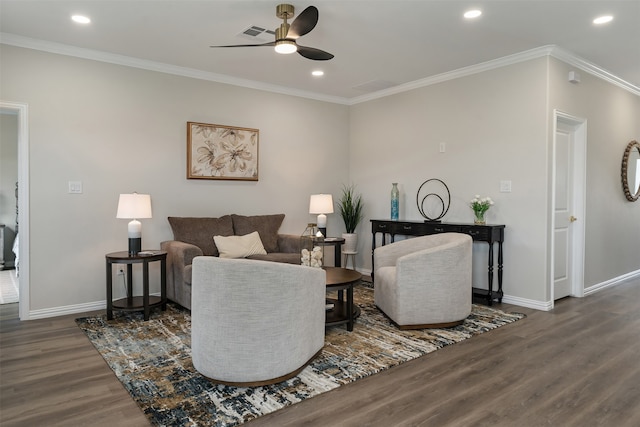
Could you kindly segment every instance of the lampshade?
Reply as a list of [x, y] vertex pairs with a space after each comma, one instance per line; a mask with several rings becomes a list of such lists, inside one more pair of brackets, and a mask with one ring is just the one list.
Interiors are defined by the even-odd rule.
[[317, 219], [317, 223], [319, 232], [321, 233], [323, 237], [326, 237], [326, 230], [327, 218], [325, 214], [334, 212], [333, 205], [332, 194], [317, 194], [315, 195], [311, 195], [310, 199], [309, 212], [311, 214], [318, 214]]
[[324, 214], [333, 213], [334, 211], [332, 196], [331, 194], [318, 194], [310, 196], [309, 214]]
[[132, 194], [120, 194], [116, 218], [126, 219], [139, 219], [152, 218], [152, 213], [150, 195], [134, 193]]
[[151, 202], [150, 195], [134, 193], [132, 194], [120, 194], [116, 218], [133, 219], [128, 223], [129, 251], [129, 256], [137, 256], [141, 249], [141, 223], [137, 219], [152, 218]]

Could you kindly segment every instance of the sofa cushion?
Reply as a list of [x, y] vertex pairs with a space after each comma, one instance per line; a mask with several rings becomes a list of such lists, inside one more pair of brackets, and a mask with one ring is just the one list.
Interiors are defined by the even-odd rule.
[[252, 255], [261, 254], [266, 254], [266, 252], [257, 231], [241, 236], [214, 236], [214, 240], [218, 249], [221, 258], [244, 258]]
[[256, 260], [284, 263], [299, 265], [301, 264], [301, 255], [298, 253], [291, 253], [273, 252], [275, 253], [260, 254], [252, 255], [247, 257], [247, 259]]
[[278, 231], [285, 216], [284, 214], [262, 215], [244, 216], [232, 214], [233, 228], [235, 235], [245, 235], [255, 231], [258, 232], [265, 249], [268, 253], [275, 252], [279, 252], [278, 243]]
[[211, 256], [218, 256], [219, 252], [214, 241], [213, 236], [230, 236], [234, 234], [232, 218], [228, 214], [219, 218], [195, 217], [168, 217], [174, 236], [174, 240], [192, 244], [202, 249], [204, 255]]

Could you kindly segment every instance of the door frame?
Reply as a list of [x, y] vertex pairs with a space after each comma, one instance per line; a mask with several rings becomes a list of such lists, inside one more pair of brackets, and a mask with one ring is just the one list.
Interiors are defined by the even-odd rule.
[[19, 316], [20, 320], [28, 320], [30, 311], [30, 297], [29, 234], [29, 147], [28, 104], [24, 103], [12, 102], [4, 101], [0, 100], [0, 109], [17, 114], [18, 122], [17, 138], [18, 140], [18, 177], [19, 185], [18, 189], [19, 257]]
[[554, 301], [554, 280], [555, 238], [554, 234], [555, 226], [555, 194], [556, 172], [556, 135], [560, 126], [571, 128], [572, 149], [571, 153], [573, 162], [571, 174], [573, 185], [572, 206], [578, 221], [574, 223], [570, 242], [572, 249], [570, 256], [571, 288], [571, 296], [578, 297], [584, 297], [584, 266], [585, 252], [584, 248], [586, 216], [586, 171], [587, 149], [587, 119], [572, 116], [554, 108], [553, 115], [553, 136], [551, 169], [552, 173], [551, 198], [550, 245], [549, 292], [552, 308]]

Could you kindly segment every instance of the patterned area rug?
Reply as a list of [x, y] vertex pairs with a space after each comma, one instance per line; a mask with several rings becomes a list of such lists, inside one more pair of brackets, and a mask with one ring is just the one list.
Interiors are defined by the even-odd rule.
[[275, 385], [251, 388], [232, 387], [211, 383], [194, 369], [190, 355], [190, 315], [188, 311], [170, 304], [166, 312], [154, 311], [149, 321], [143, 321], [141, 313], [116, 314], [115, 320], [107, 321], [105, 316], [80, 318], [76, 321], [153, 424], [163, 426], [229, 426], [238, 425], [258, 417], [437, 350], [523, 318], [523, 314], [505, 312], [474, 304], [472, 313], [462, 325], [449, 329], [399, 331], [373, 304], [373, 289], [360, 285], [355, 287], [354, 298], [362, 312], [351, 333], [343, 327], [328, 328], [322, 353], [296, 377]]

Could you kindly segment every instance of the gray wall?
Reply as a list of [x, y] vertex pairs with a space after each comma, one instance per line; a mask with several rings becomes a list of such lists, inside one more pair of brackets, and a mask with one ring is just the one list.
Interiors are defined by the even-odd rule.
[[[391, 182], [398, 182], [401, 190], [401, 206], [400, 219], [423, 220], [416, 205], [416, 194], [420, 185], [427, 179], [436, 178], [444, 180], [452, 195], [451, 208], [443, 220], [449, 222], [473, 222], [473, 213], [468, 204], [475, 194], [491, 197], [496, 203], [486, 215], [487, 222], [506, 224], [505, 262], [504, 281], [507, 294], [530, 300], [544, 301], [547, 196], [545, 189], [547, 173], [546, 82], [546, 60], [542, 58], [445, 82], [361, 104], [352, 107], [350, 171], [353, 179], [362, 188], [369, 218], [388, 218]], [[486, 287], [487, 244], [474, 244], [474, 284], [479, 287]], [[512, 193], [499, 193], [499, 180], [512, 180]], [[366, 232], [363, 244], [370, 248], [371, 234]], [[439, 142], [446, 142], [446, 153], [439, 153]], [[369, 224], [363, 224], [361, 231], [371, 230]], [[371, 263], [370, 258], [363, 260], [368, 267]]]
[[588, 119], [587, 134], [587, 176], [585, 258], [585, 288], [628, 272], [640, 269], [640, 202], [630, 203], [624, 196], [621, 180], [621, 161], [626, 146], [632, 140], [640, 140], [640, 98], [607, 83], [586, 73], [581, 73], [581, 82], [577, 85], [567, 83], [567, 76], [571, 68], [561, 61], [551, 60], [549, 70], [549, 110], [556, 108]]
[[[623, 194], [620, 179], [621, 160], [626, 144], [640, 135], [640, 97], [582, 71], [581, 84], [573, 85], [566, 79], [571, 66], [552, 58], [540, 58], [356, 105], [351, 108], [351, 144], [350, 167], [351, 179], [358, 184], [366, 201], [368, 218], [389, 218], [389, 194], [392, 182], [399, 182], [403, 198], [400, 219], [422, 220], [416, 205], [416, 193], [421, 183], [431, 177], [446, 181], [452, 193], [452, 206], [443, 220], [471, 222], [474, 216], [467, 203], [476, 194], [492, 197], [496, 203], [487, 213], [488, 223], [506, 223], [505, 264], [504, 278], [505, 292], [513, 302], [527, 302], [542, 306], [551, 304], [549, 220], [554, 108], [587, 120], [587, 165], [585, 289], [640, 269], [640, 204], [627, 202]], [[486, 245], [476, 243], [474, 249], [474, 284], [486, 288]], [[370, 226], [366, 222], [358, 230], [365, 236], [360, 246], [367, 249], [371, 243]], [[512, 180], [512, 193], [499, 193], [500, 180]], [[371, 261], [366, 251], [361, 261], [370, 269]], [[446, 142], [446, 153], [439, 153], [439, 142]]]
[[[30, 135], [30, 267], [31, 311], [105, 300], [104, 253], [127, 249], [127, 220], [115, 219], [119, 193], [137, 192], [151, 194], [154, 218], [143, 221], [143, 247], [158, 248], [161, 241], [173, 238], [166, 216], [217, 216], [230, 213], [249, 214], [286, 213], [282, 232], [300, 234], [315, 216], [308, 213], [309, 195], [316, 193], [337, 193], [348, 178], [348, 107], [344, 106], [69, 57], [1, 45], [1, 99], [28, 103]], [[256, 128], [260, 131], [259, 182], [186, 180], [186, 121]], [[68, 181], [83, 181], [83, 194], [67, 193]], [[328, 229], [338, 231], [343, 226], [337, 215], [330, 215]], [[122, 296], [123, 288], [119, 284], [115, 291]]]
[[[553, 108], [588, 119], [588, 182], [585, 286], [589, 286], [638, 270], [640, 203], [625, 202], [620, 185], [620, 160], [627, 141], [639, 138], [640, 98], [583, 72], [582, 85], [570, 85], [566, 80], [567, 64], [544, 57], [349, 106], [335, 104], [1, 45], [1, 100], [29, 103], [31, 194], [31, 311], [104, 301], [104, 253], [126, 249], [126, 221], [114, 218], [119, 193], [136, 191], [151, 194], [155, 218], [143, 221], [144, 247], [153, 248], [172, 236], [166, 216], [216, 216], [228, 213], [255, 214], [281, 212], [287, 214], [281, 231], [300, 234], [314, 216], [307, 213], [309, 194], [327, 192], [339, 196], [342, 183], [355, 183], [366, 204], [365, 219], [359, 228], [358, 267], [371, 269], [370, 218], [388, 218], [391, 183], [398, 181], [401, 192], [401, 219], [421, 220], [415, 202], [417, 188], [427, 178], [442, 178], [450, 187], [453, 205], [444, 220], [470, 222], [473, 218], [468, 203], [475, 193], [494, 198], [496, 204], [488, 213], [488, 222], [507, 224], [505, 263], [505, 293], [513, 299], [543, 305], [549, 302], [548, 220]], [[187, 120], [260, 129], [260, 182], [200, 181], [185, 179]], [[479, 286], [486, 282], [486, 245], [477, 245], [474, 254], [474, 280]], [[337, 214], [328, 216], [330, 234], [337, 235], [345, 229]], [[67, 181], [83, 181], [84, 194], [67, 194]], [[499, 180], [512, 180], [512, 193], [499, 193]], [[439, 143], [446, 142], [446, 153], [439, 153]]]

